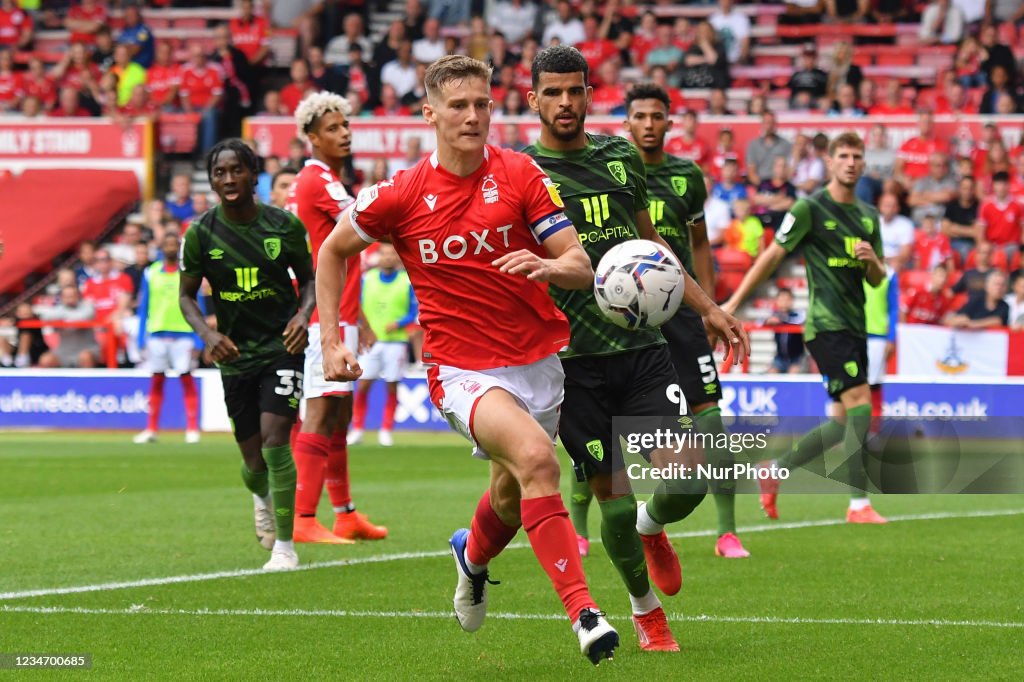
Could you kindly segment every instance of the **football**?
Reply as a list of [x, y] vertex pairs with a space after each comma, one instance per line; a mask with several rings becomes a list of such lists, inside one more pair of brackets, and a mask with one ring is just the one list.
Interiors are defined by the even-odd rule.
[[684, 288], [681, 266], [674, 256], [660, 245], [648, 240], [637, 239], [618, 244], [603, 255], [595, 271], [594, 293], [598, 305], [605, 317], [618, 326], [631, 330], [647, 327], [659, 327], [675, 314], [681, 304]]

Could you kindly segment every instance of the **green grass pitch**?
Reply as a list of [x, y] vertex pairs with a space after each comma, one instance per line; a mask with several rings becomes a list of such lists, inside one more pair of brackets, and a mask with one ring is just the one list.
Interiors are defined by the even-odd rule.
[[[643, 654], [637, 648], [624, 589], [598, 543], [584, 563], [594, 595], [623, 638], [617, 657], [596, 670], [582, 657], [556, 597], [521, 535], [492, 565], [491, 614], [479, 633], [463, 633], [450, 613], [454, 573], [446, 542], [453, 529], [466, 525], [486, 482], [486, 465], [469, 457], [467, 444], [453, 436], [400, 434], [393, 449], [364, 445], [350, 449], [353, 491], [360, 508], [391, 529], [388, 540], [354, 546], [298, 546], [304, 571], [264, 575], [258, 570], [267, 557], [254, 538], [250, 497], [238, 479], [239, 457], [229, 436], [205, 434], [201, 445], [185, 446], [179, 433], [164, 434], [157, 445], [133, 446], [127, 433], [0, 434], [0, 653], [91, 653], [93, 671], [53, 671], [60, 678], [78, 679], [83, 674], [119, 679], [565, 680], [570, 679], [1024, 679], [1024, 496], [892, 496], [875, 498], [876, 509], [895, 520], [886, 527], [851, 527], [841, 522], [846, 502], [842, 496], [780, 496], [780, 523], [763, 519], [755, 495], [737, 498], [737, 517], [750, 560], [725, 560], [714, 557], [714, 504], [709, 498], [690, 519], [669, 528], [683, 563], [684, 587], [679, 596], [662, 599], [683, 650], [676, 654]], [[596, 504], [591, 516], [591, 536], [600, 536]], [[320, 517], [330, 523], [326, 499]]]

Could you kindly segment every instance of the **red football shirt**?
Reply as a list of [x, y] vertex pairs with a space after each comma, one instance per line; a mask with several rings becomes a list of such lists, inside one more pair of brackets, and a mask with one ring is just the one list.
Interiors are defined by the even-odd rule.
[[940, 324], [948, 311], [952, 299], [947, 290], [936, 293], [926, 290], [917, 290], [911, 295], [906, 305], [906, 319], [907, 323], [928, 324]]
[[0, 108], [12, 108], [16, 106], [18, 102], [24, 94], [24, 91], [20, 74], [13, 72], [7, 73], [0, 73]]
[[47, 76], [44, 76], [40, 79], [23, 78], [22, 85], [26, 96], [35, 96], [42, 102], [44, 107], [52, 106], [56, 100], [57, 95], [55, 83]]
[[285, 106], [290, 114], [294, 114], [297, 107], [304, 97], [311, 92], [317, 91], [316, 84], [311, 80], [305, 82], [301, 88], [294, 82], [288, 84], [281, 89], [279, 95], [281, 103]]
[[938, 233], [929, 236], [922, 230], [915, 230], [913, 249], [914, 256], [918, 269], [930, 270], [952, 258], [953, 254], [949, 238], [946, 234]]
[[0, 46], [7, 47], [16, 47], [23, 31], [27, 28], [31, 28], [33, 23], [30, 15], [18, 7], [16, 7], [9, 11], [0, 8]]
[[[107, 23], [107, 13], [106, 8], [97, 3], [91, 8], [86, 8], [80, 5], [73, 6], [68, 10], [67, 17], [69, 19], [92, 21], [98, 21], [102, 23]], [[72, 32], [68, 40], [69, 44], [76, 42], [81, 42], [87, 45], [93, 45], [95, 42], [95, 35], [90, 33], [82, 33]]]
[[592, 79], [599, 83], [600, 79], [596, 77], [596, 72], [599, 66], [604, 62], [619, 56], [619, 51], [614, 42], [607, 39], [597, 39], [592, 41], [583, 41], [575, 46], [580, 52], [587, 62], [592, 75]]
[[696, 137], [689, 141], [682, 135], [666, 140], [665, 151], [670, 154], [690, 160], [704, 168], [708, 160], [708, 148], [702, 140]]
[[425, 333], [424, 360], [470, 370], [523, 365], [535, 362], [568, 346], [569, 324], [549, 296], [547, 284], [500, 272], [490, 263], [501, 256], [524, 248], [547, 258], [542, 242], [561, 229], [572, 227], [553, 183], [531, 159], [523, 154], [487, 145], [484, 164], [470, 176], [460, 178], [438, 165], [436, 152], [407, 170], [396, 173], [392, 180], [362, 189], [350, 214], [354, 229], [368, 242], [389, 238], [404, 263], [420, 305], [419, 319]]
[[148, 69], [146, 84], [149, 90], [151, 101], [159, 106], [172, 105], [176, 103], [169, 100], [171, 90], [181, 84], [180, 72], [182, 68], [176, 64], [171, 64], [166, 66], [155, 64]]
[[266, 17], [254, 16], [247, 23], [238, 17], [230, 20], [229, 28], [232, 38], [232, 44], [240, 50], [252, 64], [253, 60], [262, 47], [270, 45], [270, 27]]
[[223, 92], [223, 73], [217, 65], [209, 64], [201, 69], [196, 68], [193, 64], [186, 64], [182, 69], [180, 75], [180, 93], [183, 98], [187, 97], [189, 102], [193, 109], [202, 109]]
[[[286, 208], [297, 216], [304, 224], [309, 234], [314, 268], [317, 266], [319, 249], [334, 228], [342, 212], [354, 201], [336, 174], [324, 163], [314, 158], [306, 161], [304, 166], [289, 189]], [[347, 261], [348, 272], [340, 306], [340, 321], [344, 324], [357, 324], [360, 308], [361, 260], [358, 254]], [[315, 309], [310, 322], [319, 322], [318, 313]]]
[[937, 139], [927, 140], [919, 137], [915, 137], [908, 140], [901, 145], [897, 153], [897, 158], [904, 160], [904, 173], [909, 177], [916, 180], [927, 176], [929, 169], [929, 159], [932, 154], [937, 152], [948, 153], [948, 147], [946, 143]]
[[1024, 208], [1012, 198], [1001, 204], [993, 198], [983, 202], [979, 210], [978, 220], [985, 228], [985, 239], [997, 246], [1020, 243], [1022, 234], [1022, 220], [1024, 220]]
[[97, 276], [89, 278], [82, 287], [82, 297], [93, 302], [96, 313], [96, 321], [106, 322], [112, 313], [116, 310], [119, 296], [125, 294], [132, 297], [134, 288], [131, 278], [126, 274], [119, 272], [115, 272], [104, 278]]

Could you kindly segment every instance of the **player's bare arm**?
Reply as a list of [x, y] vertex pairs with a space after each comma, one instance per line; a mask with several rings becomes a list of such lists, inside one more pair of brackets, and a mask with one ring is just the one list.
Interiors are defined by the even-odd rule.
[[203, 279], [191, 276], [182, 272], [180, 277], [179, 302], [183, 315], [189, 324], [202, 340], [212, 360], [219, 363], [230, 362], [239, 356], [238, 348], [231, 339], [210, 327], [200, 309], [197, 296]]
[[543, 245], [552, 258], [545, 259], [526, 249], [519, 250], [506, 254], [491, 263], [503, 273], [524, 275], [528, 280], [548, 282], [564, 289], [585, 289], [592, 285], [594, 275], [590, 260], [580, 243], [576, 229], [562, 229], [544, 241]]
[[347, 211], [339, 221], [337, 226], [323, 243], [318, 254], [318, 266], [315, 279], [316, 299], [319, 303], [321, 335], [321, 344], [323, 349], [325, 378], [330, 381], [351, 381], [359, 378], [362, 373], [352, 349], [347, 348], [341, 338], [339, 328], [339, 312], [341, 296], [347, 275], [347, 259], [365, 249], [368, 245], [354, 230]]
[[708, 238], [705, 220], [701, 218], [693, 223], [690, 227], [690, 241], [692, 249], [694, 267], [699, 285], [709, 297], [713, 297], [715, 288], [715, 278], [712, 252]]
[[733, 314], [752, 292], [775, 271], [787, 254], [786, 250], [776, 242], [772, 242], [764, 252], [759, 256], [745, 276], [736, 290], [722, 306], [726, 312]]
[[308, 328], [311, 316], [316, 304], [315, 289], [315, 283], [310, 258], [298, 259], [290, 264], [299, 286], [299, 308], [297, 312], [288, 323], [283, 333], [283, 337], [285, 348], [291, 355], [303, 353], [308, 341]]
[[885, 267], [880, 260], [870, 243], [862, 240], [855, 247], [854, 253], [856, 257], [866, 265], [866, 269], [865, 276], [869, 284], [873, 287], [877, 287], [885, 278]]

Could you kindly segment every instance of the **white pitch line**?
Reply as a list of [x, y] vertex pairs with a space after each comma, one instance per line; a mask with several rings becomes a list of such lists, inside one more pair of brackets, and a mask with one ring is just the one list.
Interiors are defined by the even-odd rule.
[[[139, 605], [123, 609], [95, 608], [84, 607], [18, 606], [2, 605], [0, 613], [115, 615], [278, 617], [393, 618], [452, 619], [453, 612], [425, 611], [383, 611], [315, 609], [311, 610], [292, 609], [286, 610], [256, 609], [154, 609]], [[754, 616], [683, 615], [671, 612], [669, 620], [705, 623], [738, 623], [794, 625], [867, 625], [909, 627], [913, 626], [1024, 629], [1024, 622], [982, 621], [965, 620], [817, 618]], [[566, 616], [559, 614], [503, 613], [488, 613], [488, 618], [514, 620], [562, 621]]]
[[[0, 593], [0, 602], [36, 597], [117, 590], [262, 575], [269, 574], [261, 569], [240, 569], [233, 570], [74, 586], [36, 589]], [[293, 571], [303, 571], [417, 559], [447, 557], [451, 553], [446, 550], [396, 553], [312, 563], [301, 565]], [[888, 517], [891, 522], [976, 518], [1023, 515], [1024, 509], [984, 510], [968, 512], [938, 512]], [[745, 534], [795, 529], [847, 525], [844, 519], [824, 519], [785, 523], [770, 523], [738, 528], [738, 532]], [[715, 536], [717, 531], [709, 529], [668, 534], [672, 538], [690, 538]], [[522, 549], [530, 547], [529, 543], [513, 543], [507, 549]], [[591, 543], [601, 543], [596, 537]]]

